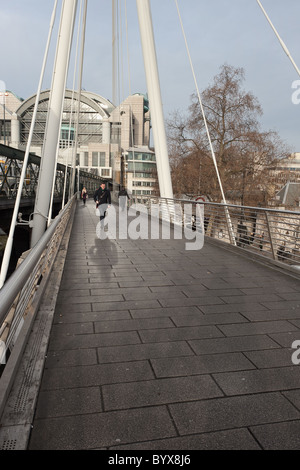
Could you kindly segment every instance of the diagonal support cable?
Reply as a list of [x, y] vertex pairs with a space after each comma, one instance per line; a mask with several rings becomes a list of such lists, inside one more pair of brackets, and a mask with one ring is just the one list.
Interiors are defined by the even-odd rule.
[[266, 12], [261, 3], [260, 0], [257, 0], [257, 2], [263, 12], [269, 23], [274, 32], [278, 39], [284, 51], [287, 55], [292, 63], [298, 74], [300, 77], [300, 71], [294, 60], [289, 51], [287, 47], [275, 28]]
[[[213, 161], [215, 168], [219, 185], [221, 192], [224, 205], [227, 204], [219, 172], [215, 155], [209, 131], [205, 114], [200, 93], [192, 61], [187, 41], [179, 9], [177, 0], [175, 0], [176, 5], [180, 23], [183, 35], [191, 68], [197, 92], [197, 94], [202, 114], [207, 135], [212, 156]], [[235, 239], [229, 213], [226, 207], [226, 215], [230, 231], [231, 236], [233, 243], [235, 243]]]
[[9, 235], [7, 241], [3, 258], [0, 276], [0, 288], [2, 287], [5, 281], [8, 269], [11, 253], [13, 242], [13, 238], [19, 210], [19, 206], [21, 198], [23, 185], [26, 174], [26, 170], [29, 156], [30, 147], [32, 139], [36, 118], [41, 90], [49, 49], [56, 14], [57, 4], [57, 0], [55, 0], [53, 11], [50, 22], [50, 26], [47, 41], [42, 67], [34, 109], [30, 130], [25, 153], [21, 176], [20, 178], [18, 190], [14, 208]]

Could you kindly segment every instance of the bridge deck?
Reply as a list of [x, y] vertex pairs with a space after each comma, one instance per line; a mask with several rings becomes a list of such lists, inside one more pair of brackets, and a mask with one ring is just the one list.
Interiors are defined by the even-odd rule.
[[97, 221], [92, 201], [88, 201], [87, 208], [78, 203], [54, 317], [44, 373], [28, 449], [183, 449], [300, 449], [300, 367], [292, 363], [292, 342], [300, 339], [300, 283], [298, 279], [208, 242], [198, 251], [185, 251], [184, 240], [99, 240], [95, 234]]

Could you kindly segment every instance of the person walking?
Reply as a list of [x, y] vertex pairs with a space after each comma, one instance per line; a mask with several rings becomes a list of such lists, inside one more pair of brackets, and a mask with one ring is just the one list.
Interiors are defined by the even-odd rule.
[[104, 228], [104, 220], [106, 213], [107, 209], [111, 204], [111, 195], [110, 190], [106, 188], [105, 182], [102, 182], [99, 188], [95, 191], [94, 196], [94, 200], [96, 204], [96, 208], [99, 208], [100, 216], [100, 229], [103, 230]]
[[123, 185], [121, 189], [119, 192], [118, 196], [119, 200], [119, 204], [121, 208], [121, 209], [123, 212], [127, 203], [127, 199], [130, 200], [130, 198], [127, 192], [127, 191]]
[[86, 202], [87, 197], [88, 199], [88, 194], [86, 189], [87, 188], [83, 187], [81, 195], [82, 201], [83, 199], [83, 203], [85, 206]]

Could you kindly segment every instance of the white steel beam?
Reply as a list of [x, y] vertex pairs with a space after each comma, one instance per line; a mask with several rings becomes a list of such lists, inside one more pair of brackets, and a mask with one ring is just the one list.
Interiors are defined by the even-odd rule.
[[165, 127], [162, 103], [157, 60], [152, 22], [152, 18], [149, 0], [136, 0], [137, 6], [141, 39], [149, 100], [155, 150], [159, 184], [161, 197], [169, 198], [173, 198], [173, 194], [168, 153]]
[[51, 194], [53, 183], [57, 144], [60, 137], [60, 133], [62, 109], [64, 101], [66, 83], [75, 18], [77, 6], [77, 0], [64, 0], [62, 7], [61, 18], [56, 51], [56, 55], [53, 73], [52, 82], [44, 141], [41, 160], [41, 164], [35, 206], [33, 220], [33, 226], [31, 240], [31, 248], [37, 243], [45, 231], [51, 199]]

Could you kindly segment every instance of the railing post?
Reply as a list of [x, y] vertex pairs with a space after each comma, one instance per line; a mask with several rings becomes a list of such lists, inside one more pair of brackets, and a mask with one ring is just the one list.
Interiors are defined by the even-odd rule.
[[229, 233], [229, 237], [232, 245], [236, 246], [235, 234], [234, 236], [233, 228], [231, 220], [229, 213], [228, 206], [225, 206], [224, 208], [225, 212], [225, 216], [227, 227]]
[[269, 235], [270, 243], [272, 251], [274, 261], [276, 259], [276, 255], [274, 247], [274, 245], [272, 237], [271, 227], [269, 218], [268, 213], [267, 211], [264, 211], [266, 219], [268, 231]]

